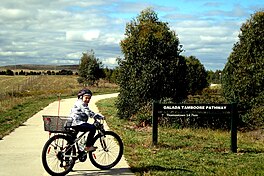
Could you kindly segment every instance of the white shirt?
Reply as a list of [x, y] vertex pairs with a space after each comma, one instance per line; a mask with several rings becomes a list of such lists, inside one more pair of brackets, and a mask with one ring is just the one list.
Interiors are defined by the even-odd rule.
[[88, 105], [83, 102], [82, 99], [78, 99], [75, 103], [73, 108], [71, 110], [70, 117], [73, 119], [72, 126], [75, 126], [80, 125], [87, 122], [89, 117], [90, 118], [92, 117], [96, 114], [94, 112], [89, 109]]

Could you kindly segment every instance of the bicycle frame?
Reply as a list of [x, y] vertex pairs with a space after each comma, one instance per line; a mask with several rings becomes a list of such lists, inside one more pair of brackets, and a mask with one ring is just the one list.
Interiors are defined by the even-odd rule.
[[[77, 135], [80, 133], [78, 132], [75, 134], [74, 132], [70, 133], [72, 132], [66, 133], [66, 135], [72, 137], [70, 138], [75, 138], [74, 142], [70, 146], [65, 152], [65, 154], [75, 145], [77, 149], [78, 152], [82, 152], [83, 150], [80, 149], [78, 141], [87, 133], [90, 131], [85, 131], [87, 132], [82, 132], [80, 136], [79, 134], [78, 138]], [[98, 134], [101, 134], [103, 136], [105, 129], [104, 131], [104, 127], [103, 124], [99, 122], [95, 119], [94, 126], [95, 124]], [[78, 155], [74, 156], [70, 155], [71, 156], [67, 155], [63, 155], [66, 157], [78, 157]], [[76, 138], [75, 136], [76, 135]], [[105, 146], [104, 147], [105, 149]]]
[[[76, 157], [77, 159], [78, 155], [73, 156], [75, 155], [69, 155], [65, 154], [70, 150], [73, 148], [72, 147], [76, 146], [78, 152], [83, 151], [81, 150], [80, 149], [78, 141], [87, 133], [89, 132], [87, 131], [88, 132], [83, 132], [82, 134], [77, 137], [76, 138], [77, 139], [74, 140], [73, 144], [69, 145], [68, 147], [69, 147], [65, 152], [64, 156], [67, 157]], [[74, 138], [76, 137], [72, 136], [71, 134], [67, 134], [65, 135], [72, 137], [70, 138]]]

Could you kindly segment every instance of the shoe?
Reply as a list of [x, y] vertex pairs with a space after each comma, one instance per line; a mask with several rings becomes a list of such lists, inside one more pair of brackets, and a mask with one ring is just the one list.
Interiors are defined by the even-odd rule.
[[63, 166], [64, 170], [67, 170], [69, 166], [65, 165], [67, 166]]
[[85, 150], [87, 152], [92, 152], [96, 150], [97, 148], [98, 147], [91, 146], [89, 147], [85, 147], [84, 151]]
[[63, 167], [66, 171], [68, 169], [70, 164], [69, 161], [66, 161], [65, 167], [64, 165]]
[[[65, 171], [71, 166], [66, 165], [66, 166], [63, 167]], [[69, 170], [72, 171], [73, 171], [73, 169]]]

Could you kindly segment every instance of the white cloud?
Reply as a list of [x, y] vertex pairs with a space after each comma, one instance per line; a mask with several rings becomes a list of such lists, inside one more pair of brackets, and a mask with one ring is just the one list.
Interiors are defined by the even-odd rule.
[[28, 55], [32, 56], [37, 54], [38, 53], [34, 51], [30, 52], [18, 52], [20, 51], [16, 52], [6, 51], [8, 52], [0, 52], [0, 56], [10, 56], [8, 57], [17, 56], [30, 56]]
[[200, 41], [202, 42], [211, 43], [233, 43], [234, 41], [233, 37], [227, 36], [213, 36], [203, 35], [198, 36], [200, 37]]
[[90, 30], [88, 31], [67, 31], [66, 34], [66, 40], [71, 41], [91, 41], [99, 38], [100, 32], [99, 30]]
[[108, 58], [104, 60], [104, 64], [109, 64], [113, 65], [117, 63], [116, 60], [116, 58]]
[[[186, 51], [182, 54], [198, 56], [208, 67], [212, 67], [211, 63], [215, 63], [216, 67], [223, 66], [227, 57], [231, 50], [233, 45], [237, 40], [240, 26], [256, 9], [252, 8], [263, 6], [263, 2], [250, 1], [250, 6], [234, 0], [223, 3], [219, 1], [213, 1], [215, 3], [194, 1], [184, 1], [183, 5], [179, 7], [182, 2], [169, 4], [152, 1], [148, 1], [94, 0], [54, 0], [50, 1], [36, 0], [25, 0], [21, 1], [7, 0], [1, 0], [0, 13], [0, 65], [4, 65], [13, 64], [15, 59], [18, 64], [25, 63], [37, 63], [41, 64], [62, 63], [72, 63], [77, 64], [83, 52], [94, 49], [96, 57], [100, 58], [105, 65], [117, 65], [115, 58], [122, 56], [119, 44], [124, 37], [126, 23], [137, 17], [144, 8], [152, 6], [157, 13], [160, 20], [169, 23], [169, 27], [176, 31], [181, 43]], [[203, 9], [196, 8], [190, 13], [182, 9], [191, 7], [185, 5], [194, 3]], [[226, 4], [229, 8], [223, 8]]]
[[76, 52], [74, 53], [70, 53], [66, 54], [66, 58], [67, 58], [71, 59], [69, 58], [73, 59], [72, 58], [76, 59], [80, 59], [82, 55], [80, 52]]
[[116, 60], [116, 58], [107, 58], [102, 60], [102, 63], [104, 66], [108, 66], [108, 68], [112, 68], [117, 66], [118, 64]]
[[65, 59], [61, 60], [63, 59], [55, 59], [57, 60], [52, 60], [51, 63], [57, 65], [68, 65], [73, 64], [71, 65], [80, 64], [75, 60], [67, 59], [69, 60]]
[[123, 34], [113, 33], [105, 33], [102, 37], [102, 41], [107, 43], [112, 44], [119, 45], [120, 41], [124, 38], [124, 35]]
[[93, 40], [98, 38], [100, 34], [100, 31], [98, 30], [94, 30], [92, 31], [88, 31], [83, 33], [83, 36], [84, 40], [89, 41]]
[[30, 12], [28, 12], [24, 10], [18, 9], [14, 9], [0, 8], [0, 15], [2, 19], [11, 20], [19, 20], [30, 17], [31, 16]]

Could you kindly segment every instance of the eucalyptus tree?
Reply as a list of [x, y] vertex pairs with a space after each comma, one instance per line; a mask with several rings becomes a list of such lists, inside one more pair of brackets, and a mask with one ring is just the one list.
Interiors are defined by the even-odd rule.
[[138, 112], [139, 109], [145, 105], [153, 101], [160, 101], [163, 99], [170, 99], [175, 102], [179, 102], [186, 97], [187, 92], [186, 88], [187, 84], [186, 77], [186, 63], [184, 57], [180, 56], [181, 51], [180, 43], [176, 33], [169, 28], [168, 24], [159, 20], [157, 14], [152, 9], [148, 8], [141, 12], [138, 16], [126, 25], [125, 37], [121, 42], [121, 49], [124, 55], [124, 59], [119, 59], [119, 72], [118, 83], [120, 87], [120, 92], [117, 103], [118, 113], [119, 117], [127, 118]]
[[78, 76], [79, 74], [78, 82], [81, 83], [82, 83], [87, 86], [88, 85], [93, 85], [101, 78], [103, 73], [102, 66], [102, 61], [101, 63], [97, 57], [96, 59], [94, 52], [92, 51], [89, 53], [81, 53], [84, 55], [82, 55], [78, 70]]
[[239, 41], [233, 45], [233, 49], [230, 55], [223, 71], [222, 81], [223, 87], [223, 92], [226, 99], [231, 102], [236, 102], [241, 110], [245, 113], [244, 120], [250, 124], [256, 124], [261, 121], [263, 125], [264, 115], [264, 49], [264, 11], [259, 11], [254, 14], [240, 27]]

